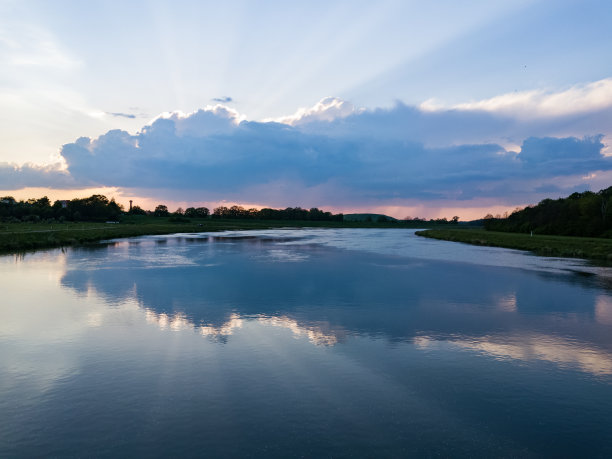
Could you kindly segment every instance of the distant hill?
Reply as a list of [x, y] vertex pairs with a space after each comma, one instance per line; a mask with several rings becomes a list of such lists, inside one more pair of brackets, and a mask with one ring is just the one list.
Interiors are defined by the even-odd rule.
[[361, 213], [357, 214], [344, 214], [344, 221], [352, 221], [361, 222], [370, 221], [374, 222], [383, 221], [397, 221], [397, 219], [383, 214], [365, 213]]
[[601, 237], [612, 237], [612, 186], [596, 193], [589, 191], [581, 193], [574, 193], [566, 198], [553, 199], [546, 199], [534, 206], [529, 206], [513, 213], [506, 218], [497, 218], [485, 217], [484, 224], [486, 229], [494, 231], [517, 232], [541, 234]]

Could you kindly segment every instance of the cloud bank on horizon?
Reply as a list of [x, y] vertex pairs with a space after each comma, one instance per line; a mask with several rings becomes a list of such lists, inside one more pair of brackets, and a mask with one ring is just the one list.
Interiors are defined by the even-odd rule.
[[122, 130], [111, 130], [96, 138], [82, 137], [61, 147], [65, 167], [0, 164], [0, 180], [7, 190], [39, 185], [54, 188], [117, 187], [144, 196], [164, 197], [170, 191], [174, 199], [197, 201], [227, 200], [260, 203], [273, 206], [306, 205], [346, 206], [408, 205], [417, 201], [468, 203], [490, 198], [509, 206], [537, 201], [544, 197], [555, 197], [586, 189], [592, 179], [612, 170], [612, 158], [605, 155], [607, 137], [611, 135], [612, 103], [612, 78], [554, 93], [537, 91], [508, 94], [476, 102], [447, 106], [435, 101], [427, 101], [416, 107], [397, 102], [391, 109], [359, 109], [347, 101], [331, 97], [325, 98], [309, 109], [300, 109], [293, 115], [274, 120], [254, 121], [223, 105], [210, 106], [189, 114], [174, 112], [160, 115], [135, 135]]

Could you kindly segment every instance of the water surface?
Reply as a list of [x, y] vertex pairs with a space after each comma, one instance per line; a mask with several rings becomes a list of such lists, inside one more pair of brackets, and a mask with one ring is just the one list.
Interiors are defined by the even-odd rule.
[[280, 230], [145, 237], [113, 241], [86, 248], [59, 249], [0, 258], [0, 456], [289, 456], [562, 456], [612, 457], [612, 300], [609, 269], [588, 267], [580, 261], [537, 257], [518, 251], [472, 246], [419, 238], [410, 230]]

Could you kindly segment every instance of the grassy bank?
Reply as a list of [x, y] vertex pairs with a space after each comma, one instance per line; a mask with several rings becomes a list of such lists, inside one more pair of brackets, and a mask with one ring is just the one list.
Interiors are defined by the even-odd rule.
[[20, 252], [44, 248], [87, 244], [106, 239], [147, 235], [155, 235], [188, 232], [208, 232], [212, 231], [262, 229], [289, 227], [335, 228], [389, 228], [408, 227], [404, 224], [389, 222], [374, 223], [370, 222], [301, 221], [239, 220], [205, 219], [192, 219], [181, 222], [174, 222], [167, 218], [159, 218], [143, 216], [128, 216], [120, 223], [113, 224], [103, 223], [55, 223], [51, 224], [39, 223], [0, 223], [0, 253]]
[[612, 239], [561, 236], [543, 235], [532, 235], [521, 233], [512, 233], [488, 231], [483, 229], [431, 229], [422, 231], [417, 231], [416, 235], [437, 239], [479, 245], [499, 247], [530, 251], [538, 255], [547, 256], [581, 258], [607, 262], [612, 262]]

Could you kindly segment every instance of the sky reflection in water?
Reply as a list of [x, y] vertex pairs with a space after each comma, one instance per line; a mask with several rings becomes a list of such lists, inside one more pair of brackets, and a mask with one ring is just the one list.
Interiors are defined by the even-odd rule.
[[579, 261], [533, 257], [520, 252], [426, 240], [404, 230], [275, 230], [267, 231], [148, 237], [116, 241], [90, 248], [56, 250], [0, 259], [3, 290], [0, 367], [0, 454], [81, 454], [86, 450], [102, 454], [151, 454], [286, 455], [389, 454], [515, 455], [584, 454], [605, 456], [612, 452], [612, 298], [608, 286], [609, 269], [588, 267]]

